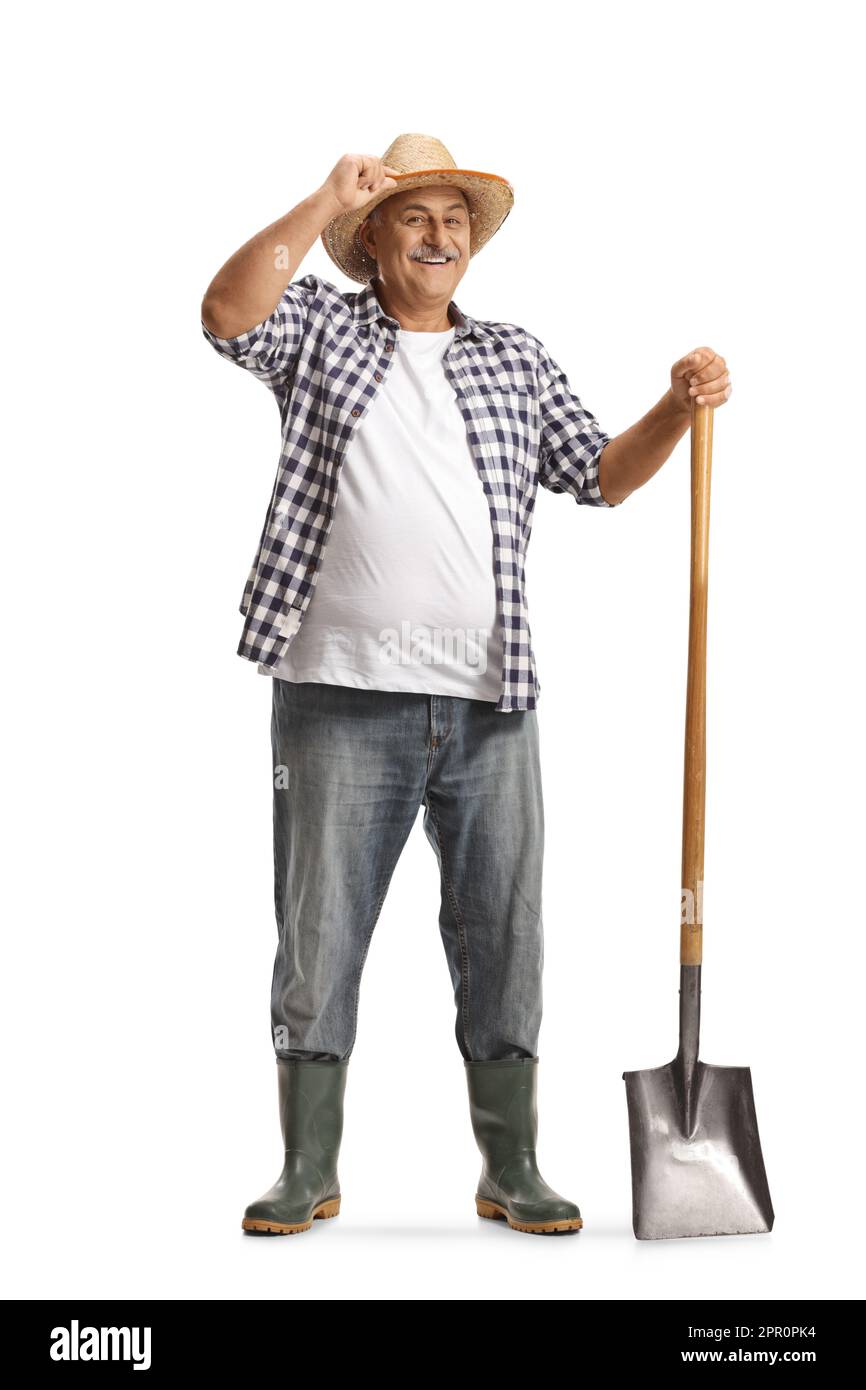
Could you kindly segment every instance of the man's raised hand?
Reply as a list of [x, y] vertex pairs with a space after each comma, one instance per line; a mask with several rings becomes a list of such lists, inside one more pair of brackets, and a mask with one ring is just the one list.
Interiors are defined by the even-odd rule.
[[323, 185], [343, 212], [350, 212], [361, 208], [384, 188], [397, 188], [397, 179], [392, 175], [399, 175], [400, 171], [384, 164], [381, 158], [370, 154], [345, 154], [337, 163]]

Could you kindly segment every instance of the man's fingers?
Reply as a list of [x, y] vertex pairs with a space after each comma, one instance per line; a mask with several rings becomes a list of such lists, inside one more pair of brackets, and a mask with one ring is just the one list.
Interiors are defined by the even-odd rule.
[[399, 174], [400, 170], [393, 170], [388, 166], [382, 165], [380, 161], [375, 177], [371, 181], [369, 185], [371, 192], [377, 192], [382, 188], [394, 184], [395, 180], [393, 176]]
[[681, 359], [674, 365], [673, 374], [678, 377], [690, 376], [710, 362], [715, 355], [712, 349], [706, 347], [697, 349]]
[[381, 157], [370, 155], [361, 155], [361, 166], [358, 172], [358, 186], [363, 189], [367, 188], [372, 189], [374, 185], [380, 186], [384, 175], [400, 172], [382, 164]]
[[727, 400], [733, 390], [725, 359], [707, 346], [695, 350], [675, 364], [672, 370], [672, 376], [679, 379], [686, 378], [688, 382], [688, 396], [698, 404], [718, 405]]
[[719, 374], [702, 381], [690, 384], [689, 394], [695, 396], [723, 391], [730, 383], [730, 374], [724, 371]]
[[716, 405], [728, 399], [732, 391], [731, 383], [718, 390], [712, 390], [700, 387], [690, 388], [690, 394], [697, 404], [705, 404]]
[[688, 374], [690, 384], [700, 384], [712, 381], [718, 377], [724, 375], [727, 370], [727, 366], [724, 358], [715, 355], [712, 360], [703, 367]]

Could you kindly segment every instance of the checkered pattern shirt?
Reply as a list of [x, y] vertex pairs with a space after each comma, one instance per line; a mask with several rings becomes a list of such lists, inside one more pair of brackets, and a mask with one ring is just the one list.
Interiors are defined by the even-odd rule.
[[[398, 345], [399, 322], [384, 312], [371, 281], [360, 291], [343, 291], [312, 273], [289, 284], [269, 319], [235, 338], [219, 339], [202, 323], [203, 334], [219, 353], [263, 381], [276, 397], [282, 421], [282, 445], [273, 493], [239, 608], [245, 620], [237, 653], [267, 671], [277, 665], [299, 627], [312, 596], [332, 523], [342, 463], [350, 441], [380, 389], [385, 389]], [[610, 438], [573, 392], [564, 373], [537, 338], [516, 325], [473, 320], [450, 301], [449, 314], [456, 333], [442, 362], [466, 425], [468, 443], [488, 502], [493, 536], [493, 559], [503, 650], [501, 693], [494, 709], [501, 712], [535, 709], [540, 694], [524, 592], [524, 565], [538, 483], [554, 493], [570, 493], [577, 503], [607, 508], [598, 484], [599, 456]]]

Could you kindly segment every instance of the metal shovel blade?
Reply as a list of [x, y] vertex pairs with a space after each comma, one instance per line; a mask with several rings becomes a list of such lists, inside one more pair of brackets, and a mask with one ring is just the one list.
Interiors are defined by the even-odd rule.
[[672, 1063], [657, 1068], [623, 1073], [626, 1089], [630, 1136], [634, 1236], [645, 1240], [769, 1232], [775, 1221], [760, 1144], [750, 1068], [708, 1065], [697, 1059], [698, 1018], [700, 990], [700, 966], [682, 968], [680, 1050]]

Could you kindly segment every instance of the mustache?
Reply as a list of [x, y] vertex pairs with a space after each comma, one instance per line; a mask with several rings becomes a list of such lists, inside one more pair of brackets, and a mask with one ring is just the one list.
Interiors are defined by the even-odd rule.
[[450, 261], [458, 259], [459, 253], [453, 252], [446, 250], [432, 250], [425, 248], [417, 252], [410, 252], [410, 258], [416, 260], [432, 260], [444, 259]]

